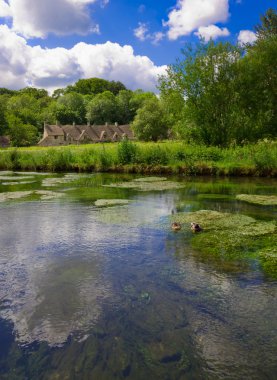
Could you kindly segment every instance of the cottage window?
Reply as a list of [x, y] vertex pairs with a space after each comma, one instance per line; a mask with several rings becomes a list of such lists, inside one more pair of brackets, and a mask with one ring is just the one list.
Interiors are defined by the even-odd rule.
[[57, 137], [55, 134], [54, 139], [58, 139], [58, 135]]

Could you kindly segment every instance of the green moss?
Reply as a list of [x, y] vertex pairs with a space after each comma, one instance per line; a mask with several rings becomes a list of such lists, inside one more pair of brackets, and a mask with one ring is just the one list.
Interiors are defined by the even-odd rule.
[[145, 181], [143, 178], [135, 179], [135, 180], [118, 183], [116, 183], [108, 185], [103, 185], [109, 187], [121, 188], [134, 189], [140, 191], [159, 191], [177, 189], [185, 187], [185, 184], [171, 181], [167, 181], [165, 178], [153, 177], [145, 177]]
[[250, 203], [262, 205], [271, 206], [277, 206], [277, 196], [275, 195], [260, 195], [242, 194], [238, 194], [236, 197], [236, 199]]
[[141, 177], [143, 178], [138, 178], [133, 180], [133, 182], [156, 182], [165, 181], [168, 179], [164, 177]]
[[248, 216], [239, 214], [224, 213], [208, 210], [202, 210], [195, 212], [175, 214], [171, 219], [184, 225], [181, 231], [185, 232], [190, 230], [190, 222], [198, 222], [204, 230], [196, 234], [191, 234], [192, 239], [191, 241], [192, 247], [205, 254], [212, 255], [219, 257], [223, 260], [228, 260], [252, 258], [259, 259], [264, 270], [271, 275], [276, 274], [276, 265], [277, 261], [275, 248], [277, 241], [275, 235], [276, 225], [274, 221], [268, 222], [258, 221]]
[[98, 200], [94, 202], [95, 206], [100, 207], [112, 206], [119, 205], [125, 205], [129, 203], [130, 201], [126, 199], [98, 199]]

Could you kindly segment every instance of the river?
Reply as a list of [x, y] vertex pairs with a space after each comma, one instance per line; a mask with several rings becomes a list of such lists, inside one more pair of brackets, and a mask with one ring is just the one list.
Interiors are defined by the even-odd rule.
[[[272, 195], [277, 193], [276, 180], [262, 179], [167, 178], [170, 185], [163, 187], [156, 177], [145, 182], [139, 176], [104, 174], [65, 174], [0, 172], [0, 378], [4, 380], [63, 379], [173, 379], [258, 379], [275, 379], [277, 371], [277, 293], [276, 280], [252, 253], [225, 257], [223, 251], [216, 256], [192, 243], [203, 237], [193, 235], [188, 226], [177, 232], [171, 231], [171, 222], [178, 214], [207, 210], [246, 216], [261, 222], [276, 222], [277, 208], [242, 202], [236, 198], [236, 194], [255, 194]], [[139, 187], [125, 186], [121, 183], [132, 183], [135, 178]]]

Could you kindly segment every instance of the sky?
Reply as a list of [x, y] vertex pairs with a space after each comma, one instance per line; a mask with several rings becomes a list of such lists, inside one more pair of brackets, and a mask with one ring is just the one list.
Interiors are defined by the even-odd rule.
[[62, 88], [74, 83], [81, 78], [97, 77], [109, 80], [121, 81], [126, 87], [132, 90], [140, 88], [146, 91], [156, 91], [157, 77], [165, 73], [167, 65], [174, 63], [181, 54], [181, 49], [189, 42], [197, 42], [202, 37], [207, 41], [211, 38], [216, 41], [229, 41], [233, 43], [253, 43], [256, 38], [253, 27], [260, 22], [260, 17], [270, 7], [276, 9], [276, 0], [97, 0], [0, 0], [0, 87], [19, 89], [28, 86], [47, 89], [51, 94], [55, 88]]

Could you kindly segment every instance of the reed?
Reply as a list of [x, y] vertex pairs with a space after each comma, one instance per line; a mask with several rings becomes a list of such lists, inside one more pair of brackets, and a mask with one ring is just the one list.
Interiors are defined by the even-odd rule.
[[0, 149], [0, 170], [30, 170], [59, 172], [74, 171], [80, 172], [103, 171], [167, 174], [228, 176], [266, 176], [277, 177], [277, 141], [265, 141], [243, 146], [236, 146], [223, 149], [216, 147], [208, 147], [200, 145], [189, 145], [179, 141], [165, 141], [156, 143], [148, 142], [149, 143], [125, 141], [118, 143], [97, 144], [54, 147], [41, 147]]

